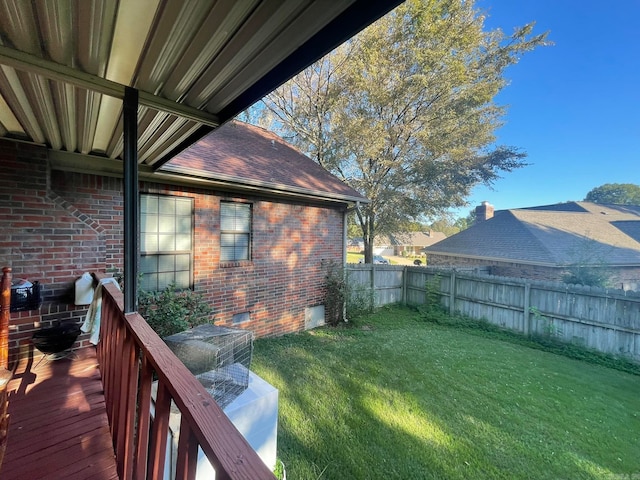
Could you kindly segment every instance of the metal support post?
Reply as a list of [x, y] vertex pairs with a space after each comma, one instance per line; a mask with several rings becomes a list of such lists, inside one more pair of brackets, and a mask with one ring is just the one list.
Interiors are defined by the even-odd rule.
[[139, 246], [139, 196], [138, 173], [137, 136], [138, 90], [126, 86], [123, 107], [124, 165], [124, 298], [124, 313], [131, 313], [137, 311], [138, 256]]

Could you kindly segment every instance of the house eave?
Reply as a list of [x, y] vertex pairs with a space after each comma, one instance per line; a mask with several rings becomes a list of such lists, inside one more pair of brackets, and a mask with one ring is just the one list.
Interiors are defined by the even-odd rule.
[[548, 262], [540, 262], [500, 257], [487, 256], [464, 254], [442, 251], [425, 250], [428, 259], [428, 255], [441, 255], [451, 257], [456, 257], [476, 260], [493, 261], [513, 263], [528, 265], [559, 268], [559, 265]]
[[[547, 262], [539, 262], [527, 260], [499, 257], [464, 254], [442, 251], [437, 251], [429, 250], [425, 252], [427, 256], [432, 255], [441, 255], [451, 257], [456, 257], [468, 259], [490, 261], [502, 262], [554, 268], [566, 268], [574, 266], [573, 264], [567, 263], [560, 264]], [[603, 264], [584, 265], [585, 267], [594, 268], [618, 268], [623, 267], [636, 268], [640, 267], [640, 262], [636, 263], [630, 262], [613, 262], [609, 263]]]
[[[266, 196], [327, 203], [334, 203], [349, 205], [359, 203], [369, 203], [369, 200], [363, 197], [335, 194], [281, 184], [251, 180], [225, 175], [219, 175], [213, 177], [204, 172], [194, 169], [165, 167], [159, 171], [145, 164], [138, 164], [139, 180], [165, 184], [187, 186], [243, 193], [259, 194]], [[51, 169], [61, 171], [89, 174], [121, 178], [123, 174], [123, 165], [121, 161], [108, 158], [74, 153], [48, 150]]]

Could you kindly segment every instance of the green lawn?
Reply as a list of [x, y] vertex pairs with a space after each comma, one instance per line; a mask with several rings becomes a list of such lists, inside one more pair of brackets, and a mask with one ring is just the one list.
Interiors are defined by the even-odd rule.
[[347, 252], [347, 256], [346, 263], [358, 263], [360, 259], [364, 259], [364, 255], [359, 253]]
[[321, 479], [611, 479], [640, 478], [640, 377], [453, 328], [424, 322], [415, 311], [392, 307], [347, 326], [256, 341], [251, 369], [280, 390], [278, 452], [290, 480]]

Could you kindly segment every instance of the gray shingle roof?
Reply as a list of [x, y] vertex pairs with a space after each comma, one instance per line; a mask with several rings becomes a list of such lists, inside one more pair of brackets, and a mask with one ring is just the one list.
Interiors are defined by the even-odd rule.
[[482, 222], [425, 249], [429, 253], [547, 265], [564, 265], [576, 263], [619, 265], [640, 265], [640, 207], [602, 205], [585, 202], [571, 202], [563, 204], [499, 211], [489, 220]]
[[424, 232], [406, 232], [385, 236], [376, 237], [375, 245], [400, 246], [412, 246], [423, 247], [431, 245], [446, 238], [446, 236], [443, 232], [429, 231]]

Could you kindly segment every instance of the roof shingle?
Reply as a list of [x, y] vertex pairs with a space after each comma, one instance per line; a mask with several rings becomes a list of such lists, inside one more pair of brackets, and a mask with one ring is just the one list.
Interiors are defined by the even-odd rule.
[[493, 218], [475, 225], [425, 249], [427, 253], [511, 261], [553, 266], [586, 263], [617, 265], [640, 265], [640, 209], [636, 207], [594, 204], [587, 202], [571, 202], [562, 204], [538, 207], [498, 211]]
[[321, 197], [333, 200], [367, 202], [366, 198], [275, 134], [262, 128], [234, 120], [209, 134], [174, 158], [163, 167], [164, 170], [234, 183], [256, 186], [283, 191], [289, 191]]

